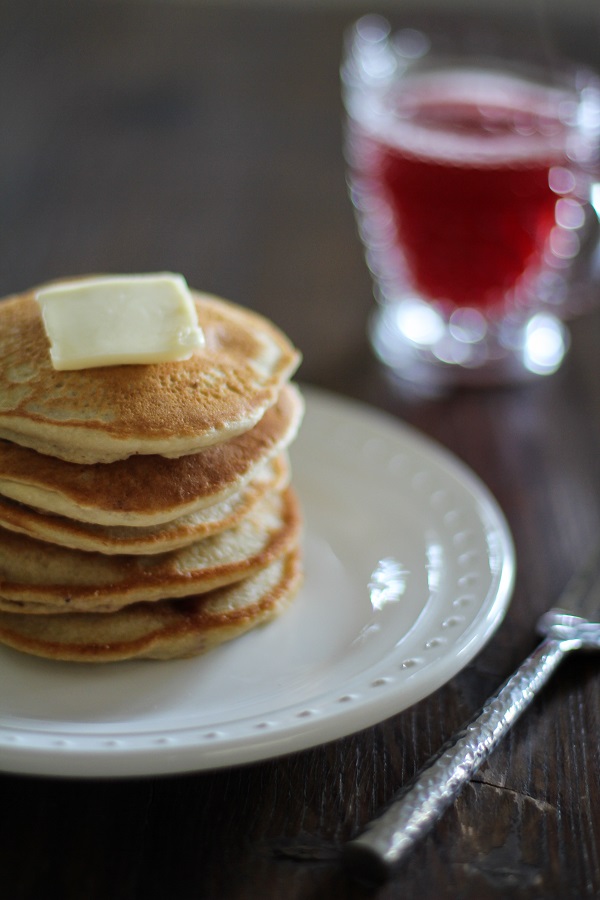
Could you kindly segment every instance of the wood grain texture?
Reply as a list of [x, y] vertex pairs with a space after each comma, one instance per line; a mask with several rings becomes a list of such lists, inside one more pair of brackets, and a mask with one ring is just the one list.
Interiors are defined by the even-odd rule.
[[[364, 328], [372, 305], [371, 290], [346, 193], [341, 146], [342, 115], [337, 78], [343, 30], [354, 17], [342, 9], [224, 8], [184, 3], [1, 0], [0, 5], [0, 78], [3, 136], [0, 146], [0, 296], [64, 274], [165, 269], [184, 272], [191, 284], [247, 305], [273, 318], [305, 352], [300, 379], [374, 404], [447, 446], [488, 484], [507, 516], [518, 552], [518, 574], [513, 603], [495, 638], [464, 671], [426, 700], [373, 728], [303, 753], [238, 769], [167, 778], [98, 782], [0, 776], [2, 896], [10, 900], [38, 900], [52, 888], [65, 900], [307, 898], [423, 898], [473, 900], [573, 900], [600, 895], [600, 683], [597, 658], [571, 659], [392, 882], [375, 894], [349, 881], [339, 866], [338, 851], [472, 714], [533, 647], [535, 622], [596, 543], [600, 529], [600, 317], [596, 312], [574, 323], [572, 355], [558, 375], [526, 388], [458, 393], [442, 401], [420, 402], [402, 395], [370, 355]], [[598, 36], [565, 22], [559, 33], [567, 49], [593, 59]]]

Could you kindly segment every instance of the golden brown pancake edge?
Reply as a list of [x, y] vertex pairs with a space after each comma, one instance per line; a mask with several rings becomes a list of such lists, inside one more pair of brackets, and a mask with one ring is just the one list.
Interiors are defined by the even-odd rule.
[[236, 527], [175, 551], [151, 556], [110, 556], [54, 546], [10, 531], [0, 530], [0, 610], [24, 614], [67, 613], [74, 611], [109, 612], [140, 601], [152, 602], [204, 593], [254, 574], [298, 544], [302, 523], [298, 500], [293, 489], [289, 486], [279, 494], [266, 496]]
[[25, 616], [0, 611], [0, 643], [24, 653], [53, 660], [82, 663], [103, 663], [136, 659], [172, 659], [196, 656], [273, 620], [290, 606], [302, 582], [302, 572], [299, 552], [295, 550], [246, 579], [204, 595], [190, 597], [183, 600], [165, 600], [155, 604], [139, 603], [109, 614], [77, 613], [61, 616]]
[[242, 488], [265, 462], [286, 448], [295, 439], [304, 411], [302, 395], [292, 384], [284, 386], [277, 401], [253, 428], [225, 443], [176, 459], [169, 459], [159, 455], [140, 455], [106, 464], [78, 464], [47, 456], [8, 442], [0, 441], [0, 494], [25, 505], [92, 524], [134, 526], [161, 524], [221, 501]]

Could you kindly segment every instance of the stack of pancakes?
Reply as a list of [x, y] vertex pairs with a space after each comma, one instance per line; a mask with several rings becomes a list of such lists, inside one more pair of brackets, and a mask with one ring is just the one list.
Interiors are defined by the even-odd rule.
[[143, 657], [163, 659], [195, 655], [273, 618], [290, 603], [300, 584], [300, 514], [292, 487], [286, 450], [296, 433], [303, 415], [302, 396], [290, 380], [301, 358], [288, 339], [265, 318], [215, 297], [192, 293], [207, 344], [187, 361], [55, 371], [38, 305], [32, 291], [0, 302], [0, 642], [36, 656], [65, 660], [99, 662]]

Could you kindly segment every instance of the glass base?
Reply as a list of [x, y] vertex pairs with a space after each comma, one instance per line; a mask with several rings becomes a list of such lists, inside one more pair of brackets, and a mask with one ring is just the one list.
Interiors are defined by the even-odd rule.
[[483, 387], [521, 384], [554, 373], [562, 364], [570, 343], [568, 330], [558, 318], [546, 312], [512, 314], [491, 322], [475, 309], [458, 309], [447, 320], [433, 307], [418, 299], [410, 298], [378, 307], [370, 323], [370, 340], [376, 355], [397, 376], [421, 394], [438, 394], [459, 386]]

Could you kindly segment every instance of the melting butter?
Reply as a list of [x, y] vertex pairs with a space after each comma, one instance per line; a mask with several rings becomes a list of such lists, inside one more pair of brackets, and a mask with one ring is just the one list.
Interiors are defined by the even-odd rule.
[[195, 348], [204, 347], [204, 335], [198, 323], [196, 308], [185, 280], [180, 274], [165, 273], [92, 277], [47, 285], [36, 292], [50, 346], [52, 365], [58, 371], [128, 364], [145, 364], [189, 359]]

